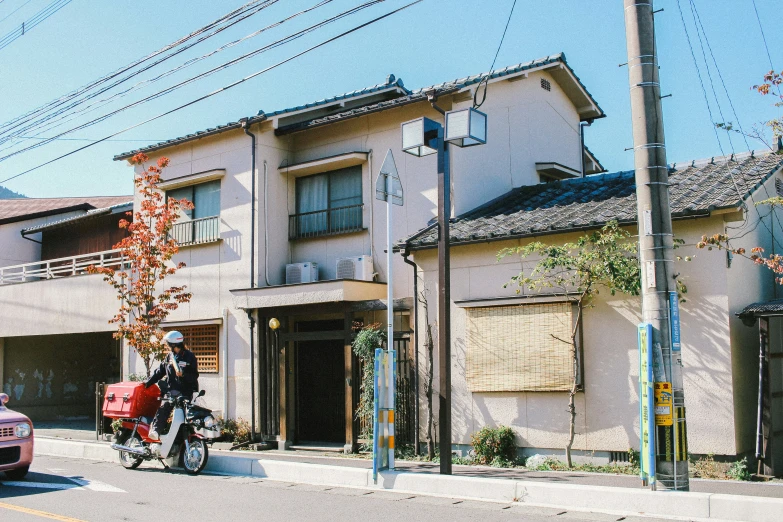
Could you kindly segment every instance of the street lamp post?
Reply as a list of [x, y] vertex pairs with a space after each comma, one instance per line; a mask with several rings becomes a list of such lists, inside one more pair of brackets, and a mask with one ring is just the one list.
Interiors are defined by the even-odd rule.
[[419, 157], [437, 153], [438, 183], [438, 343], [439, 367], [439, 437], [440, 473], [450, 475], [452, 471], [451, 454], [452, 433], [451, 396], [450, 261], [449, 221], [451, 210], [450, 191], [449, 144], [465, 147], [486, 143], [487, 129], [487, 115], [472, 108], [445, 112], [445, 128], [439, 123], [428, 118], [420, 118], [402, 124], [402, 151]]

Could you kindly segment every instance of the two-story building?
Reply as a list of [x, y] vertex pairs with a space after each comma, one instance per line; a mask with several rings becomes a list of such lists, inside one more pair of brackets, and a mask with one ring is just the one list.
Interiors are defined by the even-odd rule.
[[115, 197], [53, 198], [27, 198], [0, 200], [0, 379], [3, 391], [12, 397], [15, 407], [36, 420], [52, 420], [95, 415], [95, 383], [117, 381], [121, 376], [121, 351], [119, 342], [112, 338], [113, 325], [108, 324], [109, 312], [116, 307], [116, 296], [99, 275], [87, 275], [86, 268], [90, 265], [119, 266], [122, 257], [112, 248], [125, 234], [118, 226], [119, 220], [132, 210], [132, 196]]
[[[192, 346], [200, 338], [196, 353], [202, 360], [202, 388], [206, 388], [208, 402], [228, 416], [252, 419], [259, 433], [286, 446], [293, 442], [322, 441], [355, 448], [358, 428], [355, 419], [358, 391], [358, 363], [350, 347], [355, 322], [366, 324], [383, 321], [387, 281], [385, 203], [375, 200], [376, 173], [388, 150], [394, 152], [407, 200], [392, 224], [395, 238], [407, 237], [422, 228], [438, 213], [434, 157], [415, 161], [400, 153], [400, 123], [423, 116], [442, 119], [431, 100], [444, 110], [472, 105], [475, 88], [485, 75], [481, 74], [413, 90], [392, 74], [378, 85], [284, 110], [266, 112], [114, 157], [125, 161], [138, 152], [171, 159], [160, 188], [173, 197], [187, 197], [196, 203], [192, 215], [184, 216], [182, 248], [176, 259], [188, 265], [175, 278], [193, 291], [193, 299], [170, 316], [171, 326], [181, 329]], [[454, 151], [452, 158], [454, 212], [458, 214], [520, 186], [536, 184], [544, 180], [578, 177], [602, 167], [583, 145], [582, 125], [605, 115], [561, 54], [496, 70], [488, 76], [487, 100], [482, 109], [489, 117], [489, 144], [471, 151]], [[415, 351], [411, 344], [414, 271], [398, 256], [393, 267], [398, 350], [403, 379], [413, 383]], [[413, 439], [413, 400], [407, 400], [398, 413], [398, 437]], [[133, 354], [127, 354], [128, 372], [141, 368]], [[273, 332], [267, 324], [274, 317], [282, 326]]]

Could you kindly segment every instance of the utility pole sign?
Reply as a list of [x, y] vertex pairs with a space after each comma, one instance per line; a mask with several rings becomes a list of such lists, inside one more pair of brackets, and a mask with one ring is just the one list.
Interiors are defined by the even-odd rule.
[[640, 405], [640, 475], [645, 485], [649, 484], [651, 488], [655, 489], [656, 478], [655, 443], [654, 407], [653, 400], [654, 395], [653, 388], [654, 381], [653, 374], [652, 331], [651, 324], [643, 323], [638, 326], [639, 365]]
[[376, 349], [375, 358], [375, 377], [373, 449], [373, 478], [376, 482], [378, 470], [394, 469], [394, 453], [395, 449], [394, 438], [396, 364], [396, 352], [394, 348], [393, 256], [393, 205], [403, 206], [403, 189], [392, 153], [389, 149], [376, 180], [376, 199], [387, 202], [387, 350]]

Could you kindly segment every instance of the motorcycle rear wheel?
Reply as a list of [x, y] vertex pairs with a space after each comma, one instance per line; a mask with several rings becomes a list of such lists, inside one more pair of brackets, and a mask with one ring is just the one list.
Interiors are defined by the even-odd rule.
[[188, 474], [195, 475], [201, 472], [206, 466], [208, 459], [208, 448], [203, 439], [193, 439], [189, 444], [189, 452], [187, 449], [183, 456], [183, 467]]
[[[128, 452], [119, 451], [119, 458], [122, 466], [127, 469], [135, 469], [143, 462], [143, 458], [134, 456]], [[143, 449], [143, 443], [140, 437], [136, 434], [128, 437], [122, 444], [129, 447]]]

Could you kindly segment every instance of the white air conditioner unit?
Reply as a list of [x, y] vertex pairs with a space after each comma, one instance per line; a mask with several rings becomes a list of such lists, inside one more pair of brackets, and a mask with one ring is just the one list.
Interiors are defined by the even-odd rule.
[[336, 263], [336, 279], [352, 279], [366, 281], [373, 281], [373, 262], [371, 256], [360, 256], [358, 257], [339, 258]]
[[305, 263], [286, 264], [286, 284], [290, 284], [309, 283], [318, 281], [318, 264], [314, 262], [303, 262]]

